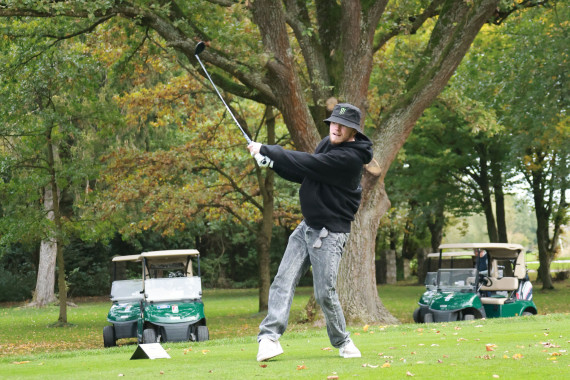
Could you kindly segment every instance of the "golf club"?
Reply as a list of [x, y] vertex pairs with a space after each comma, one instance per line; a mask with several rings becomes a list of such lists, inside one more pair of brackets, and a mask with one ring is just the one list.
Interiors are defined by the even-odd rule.
[[196, 45], [195, 52], [195, 56], [205, 73], [210, 82], [221, 100], [232, 117], [234, 121], [239, 128], [246, 140], [249, 146], [252, 141], [243, 129], [229, 107], [224, 100], [210, 76], [208, 72], [199, 57], [199, 54], [205, 49], [206, 45], [202, 40]]

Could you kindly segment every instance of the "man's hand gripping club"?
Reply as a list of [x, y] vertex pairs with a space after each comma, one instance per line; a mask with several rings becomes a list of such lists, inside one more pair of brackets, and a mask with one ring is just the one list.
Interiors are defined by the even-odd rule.
[[250, 152], [251, 155], [255, 158], [257, 162], [260, 167], [266, 167], [273, 168], [273, 160], [272, 160], [265, 156], [260, 154], [260, 151], [262, 144], [257, 142], [251, 142], [247, 147]]

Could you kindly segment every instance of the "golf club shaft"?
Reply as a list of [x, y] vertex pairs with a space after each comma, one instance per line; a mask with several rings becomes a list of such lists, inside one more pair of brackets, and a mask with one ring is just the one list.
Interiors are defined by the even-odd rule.
[[246, 140], [248, 144], [249, 145], [252, 141], [243, 129], [236, 118], [218, 90], [205, 67], [199, 57], [198, 54], [194, 54], [200, 64], [210, 82], [221, 100], [230, 114], [236, 124], [239, 128]]

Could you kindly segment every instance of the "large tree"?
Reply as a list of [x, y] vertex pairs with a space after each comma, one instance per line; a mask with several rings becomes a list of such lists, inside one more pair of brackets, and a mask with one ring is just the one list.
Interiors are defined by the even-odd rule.
[[[353, 232], [345, 253], [339, 276], [339, 292], [348, 321], [361, 320], [391, 322], [396, 321], [384, 308], [377, 293], [374, 272], [374, 246], [379, 220], [389, 207], [389, 201], [383, 185], [388, 168], [423, 111], [441, 92], [466, 53], [482, 26], [492, 20], [498, 22], [518, 8], [537, 5], [538, 1], [506, 2], [495, 0], [454, 1], [450, 0], [391, 2], [386, 0], [352, 1], [321, 0], [309, 1], [282, 0], [258, 0], [245, 2], [220, 0], [194, 2], [180, 1], [47, 1], [4, 1], [0, 7], [0, 16], [49, 17], [54, 19], [71, 17], [79, 20], [75, 31], [62, 31], [60, 36], [71, 36], [90, 30], [96, 25], [115, 17], [126, 18], [142, 28], [155, 31], [166, 44], [195, 64], [194, 49], [197, 40], [208, 40], [211, 47], [200, 55], [204, 61], [217, 69], [212, 76], [225, 91], [274, 107], [280, 111], [298, 150], [313, 151], [323, 133], [322, 122], [327, 112], [326, 101], [332, 97], [355, 104], [364, 110], [367, 132], [374, 142], [375, 165], [363, 177], [363, 203], [353, 225]], [[392, 90], [384, 108], [374, 108], [369, 96], [371, 73], [378, 68], [374, 62], [377, 57], [395, 53], [399, 49], [413, 49], [414, 57], [398, 75], [396, 87]], [[414, 38], [416, 33], [426, 33], [428, 42], [424, 44]]]
[[[92, 178], [97, 167], [92, 161], [96, 147], [91, 144], [96, 141], [92, 128], [95, 123], [103, 123], [108, 109], [102, 109], [105, 102], [99, 102], [97, 97], [101, 95], [97, 84], [102, 76], [99, 64], [84, 55], [82, 44], [67, 45], [61, 50], [53, 49], [42, 55], [45, 46], [33, 37], [15, 39], [3, 38], [1, 49], [7, 53], [1, 58], [0, 95], [2, 101], [0, 109], [0, 194], [4, 202], [0, 223], [0, 234], [2, 245], [18, 242], [39, 243], [40, 253], [35, 296], [31, 305], [41, 307], [55, 300], [55, 275], [57, 270], [57, 285], [60, 308], [58, 324], [67, 325], [67, 286], [63, 250], [74, 230], [82, 229], [79, 225], [72, 223], [77, 220], [72, 206], [75, 195], [83, 193], [84, 185]], [[10, 37], [20, 34], [25, 36], [34, 26], [15, 21], [11, 25]], [[27, 55], [36, 56], [33, 60], [26, 62]]]

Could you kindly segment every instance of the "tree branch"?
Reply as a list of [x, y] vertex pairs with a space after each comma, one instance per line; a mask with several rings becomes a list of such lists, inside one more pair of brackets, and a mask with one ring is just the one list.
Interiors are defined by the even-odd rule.
[[[395, 26], [391, 28], [388, 32], [377, 37], [378, 42], [374, 45], [373, 51], [376, 52], [382, 48], [390, 39], [402, 33], [415, 34], [425, 22], [429, 19], [439, 15], [439, 8], [442, 3], [443, 5], [444, 0], [433, 0], [424, 12], [418, 15], [412, 15], [406, 18], [401, 18], [397, 21]], [[411, 24], [407, 23], [411, 20]]]
[[499, 8], [498, 7], [491, 21], [489, 22], [495, 25], [500, 25], [512, 14], [518, 11], [539, 6], [545, 6], [549, 5], [550, 1], [548, 0], [539, 1], [535, 0], [525, 0], [519, 3], [513, 0], [511, 6], [504, 9]]

